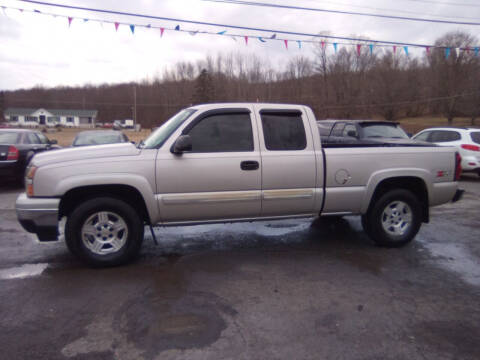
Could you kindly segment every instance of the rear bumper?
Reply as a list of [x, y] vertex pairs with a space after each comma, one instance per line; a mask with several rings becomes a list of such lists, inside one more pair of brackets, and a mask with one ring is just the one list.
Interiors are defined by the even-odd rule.
[[457, 189], [457, 190], [452, 200], [453, 203], [458, 201], [462, 198], [465, 191], [466, 190], [461, 189]]
[[18, 163], [18, 161], [0, 161], [0, 176], [17, 176], [22, 174], [22, 170]]
[[26, 231], [37, 235], [40, 241], [56, 241], [58, 236], [58, 216], [60, 199], [52, 198], [28, 198], [24, 192], [17, 198], [16, 205], [16, 211], [19, 222]]

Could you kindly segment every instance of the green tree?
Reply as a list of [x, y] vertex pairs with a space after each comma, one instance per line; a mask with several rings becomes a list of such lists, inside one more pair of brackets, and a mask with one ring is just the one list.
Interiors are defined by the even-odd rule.
[[214, 88], [212, 79], [210, 75], [206, 69], [202, 69], [195, 81], [195, 85], [192, 101], [193, 104], [199, 104], [212, 102], [213, 98]]

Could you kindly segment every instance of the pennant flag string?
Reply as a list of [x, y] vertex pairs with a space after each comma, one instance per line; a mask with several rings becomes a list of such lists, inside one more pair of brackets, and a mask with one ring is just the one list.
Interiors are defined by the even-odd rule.
[[[393, 53], [396, 54], [397, 46], [402, 46], [406, 56], [409, 56], [409, 47], [418, 48], [424, 48], [428, 56], [433, 48], [443, 49], [445, 53], [445, 58], [449, 58], [452, 48], [455, 52], [456, 57], [460, 56], [462, 51], [467, 55], [479, 56], [479, 46], [471, 47], [451, 47], [428, 45], [413, 44], [398, 42], [375, 40], [367, 40], [334, 36], [291, 32], [285, 31], [261, 29], [244, 27], [240, 26], [226, 25], [166, 18], [136, 14], [124, 14], [139, 17], [146, 17], [154, 19], [169, 21], [176, 21], [181, 22], [173, 28], [162, 26], [162, 27], [149, 24], [143, 24], [127, 23], [83, 17], [69, 16], [47, 12], [43, 12], [37, 9], [26, 9], [1, 5], [4, 16], [7, 16], [6, 9], [15, 9], [22, 13], [27, 12], [40, 14], [41, 15], [66, 18], [68, 22], [68, 26], [71, 27], [73, 20], [77, 19], [84, 23], [91, 21], [99, 23], [102, 27], [104, 23], [114, 24], [116, 33], [120, 25], [128, 25], [133, 35], [136, 27], [145, 28], [159, 28], [161, 38], [165, 30], [172, 30], [186, 32], [193, 36], [198, 33], [210, 35], [225, 35], [228, 30], [214, 31], [205, 31], [179, 28], [182, 23], [190, 23], [209, 26], [221, 26], [239, 29], [261, 32], [267, 31], [271, 34], [268, 39], [280, 41], [283, 41], [286, 50], [288, 50], [288, 41], [296, 41], [300, 50], [303, 42], [312, 44], [319, 43], [322, 49], [326, 49], [326, 44], [332, 44], [334, 52], [337, 53], [339, 44], [353, 46], [355, 46], [357, 54], [361, 56], [361, 49], [363, 45], [368, 46], [370, 54], [373, 54], [373, 50], [375, 46], [384, 48], [389, 46], [393, 46]], [[243, 37], [247, 46], [248, 44], [248, 37], [256, 37], [262, 44], [267, 42], [263, 36], [237, 33], [228, 35], [236, 42], [237, 37]], [[299, 39], [283, 37], [284, 36], [277, 37], [277, 33], [292, 35], [299, 37], [304, 36], [314, 37], [312, 39]], [[323, 37], [329, 39], [340, 39], [347, 40], [346, 42], [340, 41], [331, 42], [324, 39], [317, 41], [318, 37]], [[68, 8], [72, 8], [76, 10], [82, 10], [81, 8], [65, 6]], [[350, 41], [362, 41], [365, 43], [353, 43]], [[96, 11], [95, 9], [83, 9], [83, 10]], [[119, 16], [124, 13], [118, 13]]]

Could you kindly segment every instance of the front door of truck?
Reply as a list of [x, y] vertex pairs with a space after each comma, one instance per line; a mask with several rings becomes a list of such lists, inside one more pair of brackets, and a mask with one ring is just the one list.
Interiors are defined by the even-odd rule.
[[[163, 222], [181, 222], [247, 218], [259, 216], [261, 207], [261, 161], [256, 127], [253, 121], [250, 107], [221, 109], [200, 113], [190, 123], [173, 135], [158, 152], [156, 166], [157, 199], [161, 217]], [[171, 151], [174, 141], [181, 135], [189, 135], [192, 143], [192, 150], [175, 156]]]
[[262, 159], [262, 216], [302, 215], [314, 213], [315, 200], [321, 198], [321, 194], [317, 194], [316, 181], [316, 158], [313, 140], [307, 116], [299, 107], [293, 108], [285, 107], [284, 109], [275, 107], [269, 108], [257, 108], [256, 115], [258, 119], [261, 155]]

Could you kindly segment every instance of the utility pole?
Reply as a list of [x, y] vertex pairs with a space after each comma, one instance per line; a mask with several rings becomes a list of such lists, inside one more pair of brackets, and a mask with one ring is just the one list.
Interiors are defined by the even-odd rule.
[[136, 86], [135, 84], [133, 88], [134, 99], [133, 116], [134, 126], [134, 130], [135, 132], [137, 128], [136, 124], [137, 116], [137, 108], [136, 91]]

